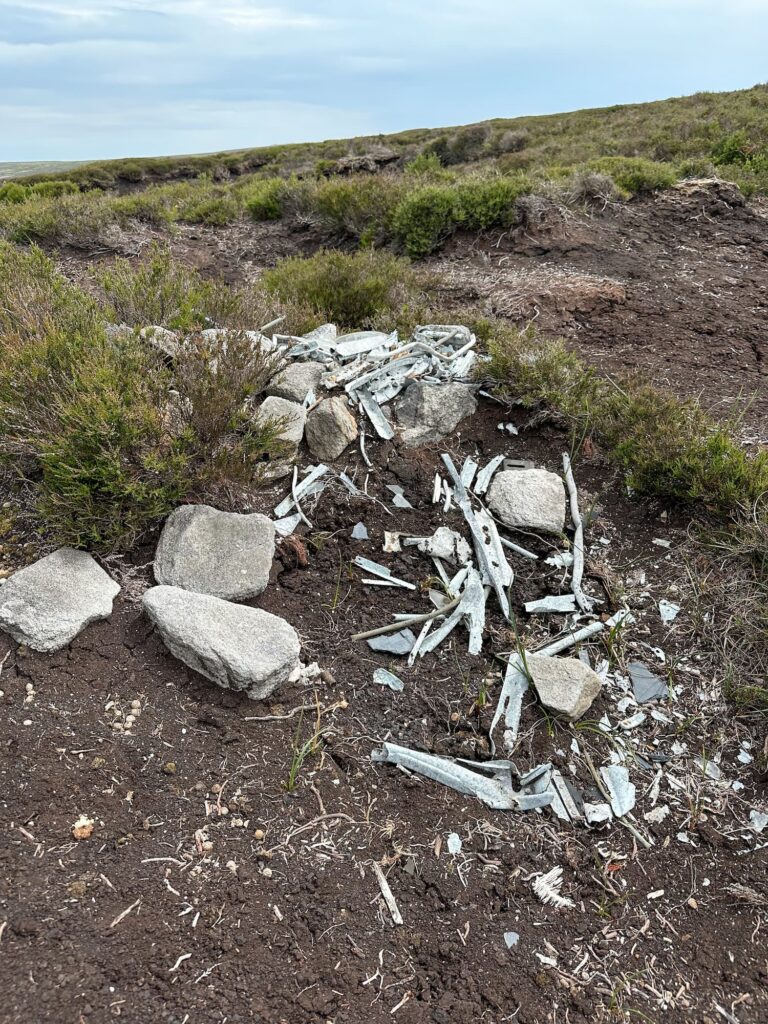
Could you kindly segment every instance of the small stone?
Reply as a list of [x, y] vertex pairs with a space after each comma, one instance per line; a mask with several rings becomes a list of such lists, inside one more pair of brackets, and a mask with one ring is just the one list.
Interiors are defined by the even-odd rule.
[[257, 411], [256, 418], [259, 423], [268, 420], [287, 420], [286, 424], [280, 434], [280, 438], [297, 447], [301, 441], [304, 433], [306, 418], [306, 411], [301, 404], [274, 396], [267, 397]]
[[504, 525], [513, 529], [520, 528], [558, 534], [563, 532], [565, 521], [566, 499], [565, 489], [562, 479], [556, 474], [543, 469], [508, 470], [497, 473], [488, 491], [488, 505]]
[[150, 588], [143, 596], [143, 607], [156, 626], [168, 650], [186, 665], [221, 686], [244, 692], [253, 699], [264, 699], [285, 682], [299, 665], [300, 641], [293, 627], [285, 620], [262, 610], [231, 603], [212, 596], [189, 592], [169, 585]]
[[100, 756], [93, 757], [91, 764], [91, 768], [95, 770], [100, 769], [104, 767], [106, 763], [106, 759]]
[[87, 890], [87, 884], [83, 881], [73, 881], [68, 886], [68, 891], [71, 896], [79, 899], [85, 897]]
[[438, 441], [452, 433], [463, 419], [476, 411], [477, 403], [470, 387], [459, 382], [432, 384], [416, 381], [409, 385], [395, 402], [395, 416], [404, 443], [411, 447]]
[[206, 505], [185, 505], [176, 509], [166, 520], [155, 555], [154, 576], [159, 583], [232, 601], [246, 600], [261, 594], [267, 586], [275, 550], [275, 530], [272, 521], [262, 514], [242, 514], [225, 512]]
[[203, 851], [207, 853], [213, 851], [213, 842], [210, 840], [204, 840], [201, 844]]
[[310, 392], [318, 393], [322, 377], [325, 371], [323, 365], [313, 362], [295, 362], [290, 364], [273, 378], [266, 390], [266, 395], [280, 398], [302, 404]]
[[167, 329], [161, 326], [151, 326], [142, 328], [139, 332], [139, 336], [144, 340], [153, 348], [161, 354], [170, 359], [174, 359], [179, 354], [180, 348], [179, 335], [175, 332]]
[[254, 839], [257, 841], [262, 841], [265, 837], [265, 833], [261, 828], [254, 830]]
[[131, 702], [131, 708], [134, 710], [141, 710], [141, 701], [137, 699]]
[[350, 412], [344, 399], [337, 396], [322, 401], [314, 408], [307, 418], [306, 431], [306, 441], [312, 455], [324, 462], [331, 462], [338, 458], [342, 453], [358, 436], [358, 428], [355, 418]]
[[264, 877], [268, 878], [272, 878], [273, 874], [272, 869], [268, 867], [264, 867], [261, 872]]
[[95, 826], [94, 820], [82, 814], [75, 822], [72, 827], [72, 836], [77, 840], [83, 840], [88, 839], [92, 836]]
[[164, 764], [162, 768], [162, 772], [166, 775], [172, 775], [176, 774], [177, 770], [176, 762], [169, 761]]
[[126, 716], [125, 721], [126, 726], [131, 727], [135, 722], [135, 716], [131, 714]]
[[90, 623], [106, 618], [112, 613], [113, 600], [121, 589], [88, 553], [70, 548], [62, 548], [15, 573], [4, 586], [0, 598], [0, 628], [9, 634], [19, 643], [41, 652], [50, 653], [65, 647]]
[[542, 704], [547, 708], [574, 722], [583, 716], [590, 707], [602, 688], [602, 681], [596, 673], [578, 659], [527, 655], [526, 663], [533, 685]]

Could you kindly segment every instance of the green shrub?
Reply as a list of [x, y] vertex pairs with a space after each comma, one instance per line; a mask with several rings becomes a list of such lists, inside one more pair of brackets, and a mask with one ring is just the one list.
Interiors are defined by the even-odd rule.
[[443, 167], [438, 152], [430, 151], [425, 151], [420, 153], [413, 159], [407, 162], [404, 167], [404, 172], [406, 176], [424, 180], [435, 181], [452, 180], [454, 174]]
[[345, 178], [332, 178], [319, 184], [313, 198], [313, 205], [323, 225], [340, 234], [350, 236], [366, 244], [376, 241], [385, 241], [391, 234], [391, 224], [393, 212], [403, 192], [403, 186], [398, 179], [376, 175], [358, 175]]
[[679, 179], [675, 169], [672, 165], [634, 157], [622, 157], [616, 156], [590, 161], [590, 168], [610, 175], [622, 191], [629, 195], [641, 194], [668, 188]]
[[250, 185], [246, 194], [245, 203], [246, 210], [251, 218], [256, 221], [267, 221], [280, 219], [283, 212], [283, 202], [286, 196], [287, 190], [286, 182], [279, 178], [258, 180]]
[[745, 164], [754, 151], [754, 146], [750, 141], [746, 131], [742, 129], [725, 136], [712, 148], [712, 158], [716, 164]]
[[723, 512], [736, 513], [740, 507], [752, 505], [768, 488], [768, 451], [749, 459], [745, 451], [735, 440], [730, 426], [716, 423], [692, 400], [681, 400], [650, 385], [629, 381], [609, 395], [604, 396], [594, 414], [596, 432], [611, 451], [613, 460], [625, 470], [628, 484], [637, 492], [685, 502], [698, 502]]
[[457, 199], [455, 191], [450, 185], [424, 185], [406, 194], [395, 209], [393, 215], [393, 231], [411, 258], [419, 258], [427, 255], [436, 249], [456, 229], [458, 221]]
[[329, 250], [320, 252], [309, 258], [287, 258], [263, 274], [262, 282], [266, 290], [289, 304], [306, 305], [321, 319], [333, 321], [345, 328], [364, 328], [377, 318], [388, 315], [393, 322], [403, 307], [421, 301], [422, 280], [405, 260], [383, 251], [367, 250], [351, 254]]
[[0, 186], [0, 203], [16, 204], [24, 202], [29, 196], [29, 188], [19, 183], [10, 181]]
[[35, 245], [25, 249], [0, 241], [0, 335], [14, 338], [24, 343], [49, 333], [62, 333], [68, 336], [83, 336], [98, 333], [104, 321], [94, 300], [82, 290], [71, 284], [56, 270], [52, 261]]
[[[152, 348], [133, 334], [107, 338], [95, 317], [77, 322], [70, 307], [76, 295], [50, 296], [61, 284], [51, 272], [47, 287], [50, 314], [37, 332], [0, 331], [0, 465], [28, 487], [37, 513], [39, 531], [54, 541], [103, 551], [129, 547], [182, 501], [217, 497], [222, 501], [233, 484], [248, 488], [260, 483], [268, 463], [288, 455], [286, 444], [279, 438], [284, 422], [254, 420], [246, 401], [260, 392], [279, 366], [279, 357], [261, 350], [245, 332], [229, 332], [224, 345], [216, 336], [189, 335], [172, 367], [165, 366]], [[0, 267], [0, 287], [10, 290], [5, 267]]]
[[201, 223], [210, 226], [224, 226], [235, 222], [240, 214], [240, 208], [235, 198], [231, 195], [225, 193], [210, 196], [187, 206], [179, 216], [179, 220], [189, 223]]
[[711, 160], [704, 158], [692, 158], [683, 161], [677, 165], [677, 176], [681, 179], [712, 178], [715, 174], [715, 166]]
[[484, 230], [493, 226], [509, 227], [519, 219], [516, 204], [520, 197], [531, 192], [532, 186], [529, 180], [519, 176], [512, 177], [472, 178], [460, 180], [456, 186], [457, 206], [457, 218], [463, 225], [472, 230]]
[[58, 197], [64, 195], [79, 193], [80, 189], [76, 183], [68, 180], [58, 180], [54, 181], [46, 181], [33, 184], [29, 187], [29, 193], [44, 197]]
[[66, 244], [79, 248], [86, 248], [110, 245], [115, 241], [116, 222], [108, 198], [95, 192], [57, 197], [31, 197], [19, 204], [0, 206], [0, 234], [15, 242], [36, 242]]

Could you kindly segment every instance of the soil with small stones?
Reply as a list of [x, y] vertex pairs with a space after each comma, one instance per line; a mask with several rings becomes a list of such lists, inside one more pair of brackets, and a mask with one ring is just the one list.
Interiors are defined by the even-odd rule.
[[[369, 439], [369, 493], [388, 506], [387, 482], [401, 484], [414, 509], [394, 512], [335, 483], [306, 510], [314, 525], [278, 548], [271, 585], [254, 604], [289, 619], [301, 636], [305, 660], [318, 662], [323, 677], [287, 686], [264, 704], [216, 688], [171, 658], [140, 609], [138, 594], [149, 582], [150, 549], [136, 553], [133, 565], [109, 564], [126, 585], [110, 620], [89, 627], [67, 650], [46, 657], [3, 642], [0, 708], [0, 955], [0, 1020], [90, 1024], [105, 1022], [356, 1024], [365, 1022], [539, 1024], [567, 1021], [761, 1022], [767, 1019], [768, 862], [748, 824], [750, 807], [766, 805], [766, 781], [756, 770], [759, 739], [725, 717], [718, 687], [698, 657], [695, 627], [680, 583], [686, 555], [685, 520], [657, 505], [628, 501], [596, 452], [575, 462], [582, 507], [588, 516], [588, 588], [608, 613], [626, 598], [638, 620], [623, 637], [589, 645], [591, 661], [609, 655], [615, 668], [633, 656], [670, 675], [677, 695], [627, 736], [639, 754], [662, 757], [630, 765], [639, 800], [634, 820], [649, 849], [618, 823], [603, 831], [565, 825], [547, 812], [495, 812], [475, 800], [369, 759], [382, 739], [441, 754], [488, 760], [488, 730], [501, 685], [498, 654], [512, 648], [514, 637], [491, 598], [483, 654], [469, 658], [463, 628], [409, 669], [403, 660], [374, 652], [350, 635], [388, 622], [393, 611], [425, 612], [431, 563], [412, 548], [383, 555], [384, 530], [424, 536], [443, 523], [466, 532], [460, 513], [430, 503], [440, 451], [484, 461], [502, 451], [558, 470], [566, 438], [547, 426], [509, 438], [498, 431], [499, 408], [487, 403], [446, 443], [413, 452]], [[570, 727], [549, 719], [528, 695], [515, 760], [521, 771], [550, 759], [591, 799], [599, 799], [586, 763], [608, 764], [617, 739], [596, 727], [602, 715], [618, 723], [616, 692], [607, 686], [584, 722]], [[557, 629], [555, 622], [525, 616], [522, 601], [563, 589], [560, 569], [512, 555], [514, 615], [531, 648]], [[384, 562], [400, 577], [422, 585], [417, 592], [365, 586], [351, 560], [359, 553]], [[571, 907], [544, 906], [531, 890], [536, 876], [560, 865]], [[382, 864], [404, 922], [395, 927], [381, 896], [371, 862]], [[405, 690], [396, 694], [371, 679], [379, 665], [400, 674]], [[656, 605], [662, 595], [684, 606], [678, 620], [663, 628]], [[671, 812], [659, 825], [646, 822], [659, 772], [659, 799]], [[367, 472], [355, 450], [339, 462], [363, 486]], [[542, 557], [554, 550], [544, 538], [515, 536]], [[719, 782], [693, 763], [696, 754], [718, 761]], [[264, 492], [259, 509], [271, 513], [286, 487]], [[94, 823], [90, 836], [74, 839], [73, 825], [83, 815]], [[455, 831], [463, 842], [459, 854], [448, 853], [447, 836]], [[363, 521], [370, 541], [352, 541], [352, 526]], [[737, 759], [746, 748], [756, 755], [752, 765]], [[666, 651], [666, 670], [650, 650]]]

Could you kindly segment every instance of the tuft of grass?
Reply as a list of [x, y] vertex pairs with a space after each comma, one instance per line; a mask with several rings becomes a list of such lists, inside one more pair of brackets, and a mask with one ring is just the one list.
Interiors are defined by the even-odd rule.
[[292, 257], [281, 261], [272, 269], [265, 272], [262, 278], [264, 288], [283, 302], [306, 306], [319, 318], [333, 321], [343, 328], [364, 328], [387, 316], [394, 325], [404, 308], [420, 303], [424, 284], [422, 277], [403, 259], [381, 250], [362, 251], [351, 254], [333, 250], [323, 250], [308, 258]]

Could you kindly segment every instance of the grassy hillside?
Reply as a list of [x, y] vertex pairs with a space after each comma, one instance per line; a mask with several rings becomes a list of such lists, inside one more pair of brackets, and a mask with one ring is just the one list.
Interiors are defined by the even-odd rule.
[[[597, 108], [552, 115], [497, 119], [466, 126], [437, 129], [416, 129], [394, 134], [240, 150], [196, 156], [176, 156], [103, 161], [81, 165], [68, 172], [66, 177], [87, 187], [109, 187], [118, 183], [193, 177], [203, 173], [224, 177], [260, 171], [265, 174], [307, 173], [316, 169], [327, 170], [326, 162], [385, 149], [404, 161], [427, 149], [437, 153], [445, 165], [499, 160], [503, 170], [562, 165], [570, 166], [605, 156], [637, 156], [656, 161], [710, 160], [719, 143], [735, 132], [743, 132], [745, 146], [761, 148], [768, 145], [768, 85], [758, 85], [747, 90], [698, 94], [648, 103]], [[59, 169], [32, 177], [35, 181], [62, 176]]]

